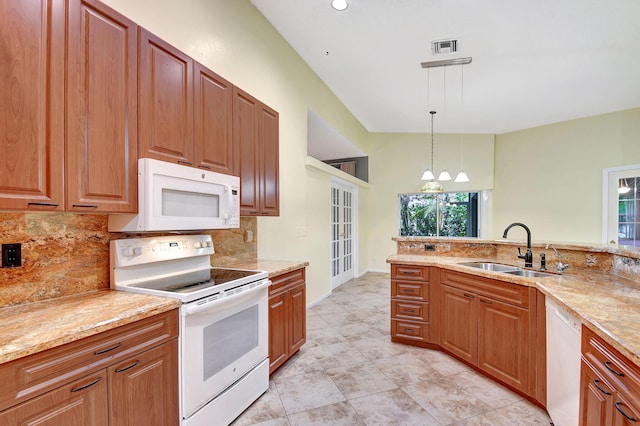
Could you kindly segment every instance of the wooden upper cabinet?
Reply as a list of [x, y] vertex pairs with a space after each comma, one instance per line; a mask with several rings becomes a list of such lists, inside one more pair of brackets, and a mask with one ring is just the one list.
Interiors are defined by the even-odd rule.
[[235, 175], [240, 176], [241, 188], [240, 205], [241, 215], [259, 215], [259, 201], [259, 153], [257, 141], [258, 115], [258, 109], [259, 101], [240, 89], [234, 87], [233, 106], [233, 137], [236, 150], [235, 161]]
[[233, 133], [235, 152], [235, 174], [239, 176], [241, 181], [241, 196], [240, 203], [241, 215], [268, 215], [277, 216], [279, 211], [279, 116], [277, 112], [240, 89], [234, 87], [233, 106]]
[[194, 166], [193, 141], [193, 60], [182, 52], [141, 27], [139, 33], [139, 86], [138, 97], [139, 139], [138, 158], [153, 158], [170, 162]]
[[0, 111], [0, 209], [35, 210], [64, 210], [63, 173], [64, 116], [65, 22], [65, 9], [64, 0], [21, 1], [17, 0], [0, 0], [0, 97], [2, 104]]
[[194, 66], [194, 147], [195, 158], [194, 162], [197, 167], [204, 169], [226, 174], [233, 174], [234, 170], [233, 157], [234, 157], [232, 131], [233, 85], [204, 66], [195, 61]]
[[137, 25], [123, 16], [96, 0], [69, 0], [67, 94], [66, 141], [66, 159], [67, 211], [136, 212], [137, 205]]
[[260, 210], [262, 215], [266, 215], [279, 216], [279, 117], [276, 111], [261, 103], [259, 111], [259, 127], [260, 157], [261, 161], [260, 166], [260, 193], [261, 199]]

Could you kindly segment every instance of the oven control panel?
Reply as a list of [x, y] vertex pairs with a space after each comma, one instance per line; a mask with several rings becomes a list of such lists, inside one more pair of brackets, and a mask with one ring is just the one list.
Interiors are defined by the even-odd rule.
[[161, 261], [209, 255], [214, 254], [214, 247], [211, 235], [178, 235], [174, 236], [170, 236], [124, 239], [111, 241], [110, 253], [111, 255], [111, 267], [118, 267], [147, 264]]

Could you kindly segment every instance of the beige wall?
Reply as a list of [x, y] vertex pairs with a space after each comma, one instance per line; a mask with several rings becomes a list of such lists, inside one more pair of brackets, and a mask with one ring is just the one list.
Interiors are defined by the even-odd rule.
[[[396, 252], [396, 245], [390, 238], [399, 235], [399, 208], [398, 193], [419, 193], [422, 185], [421, 176], [430, 161], [430, 137], [428, 143], [426, 134], [402, 134], [374, 133], [369, 135], [369, 172], [371, 188], [368, 195], [368, 223], [365, 228], [369, 241], [368, 265], [370, 270], [385, 271], [389, 268], [385, 261], [386, 257]], [[489, 189], [493, 187], [494, 153], [494, 135], [464, 134], [464, 168], [470, 178], [470, 182], [466, 183], [445, 182], [444, 190], [459, 191]], [[445, 166], [454, 178], [460, 168], [460, 137], [454, 134], [444, 135], [436, 134], [434, 138], [434, 168], [437, 174]]]
[[[280, 218], [258, 218], [258, 257], [266, 258], [305, 260], [311, 263], [307, 271], [307, 303], [312, 302], [330, 291], [329, 254], [329, 216], [330, 176], [306, 168], [304, 164], [307, 136], [307, 110], [312, 109], [348, 139], [366, 151], [367, 132], [344, 106], [310, 69], [248, 0], [103, 0], [109, 5], [210, 68], [231, 82], [277, 110], [280, 116]], [[297, 228], [307, 228], [306, 237], [296, 237]], [[361, 246], [366, 246], [366, 238], [361, 238]], [[360, 273], [368, 268], [363, 264]]]
[[[495, 151], [495, 182], [490, 219], [490, 237], [500, 238], [505, 227], [512, 222], [523, 222], [531, 228], [533, 239], [541, 241], [588, 242], [601, 242], [602, 201], [602, 169], [606, 168], [640, 163], [640, 108], [559, 123], [496, 136]], [[524, 238], [524, 233], [514, 229], [509, 237]]]

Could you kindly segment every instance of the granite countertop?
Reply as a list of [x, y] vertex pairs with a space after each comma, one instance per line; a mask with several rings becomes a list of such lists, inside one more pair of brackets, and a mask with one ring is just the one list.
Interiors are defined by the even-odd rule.
[[0, 309], [0, 364], [4, 363], [109, 330], [180, 307], [180, 300], [174, 299], [108, 290], [90, 292], [8, 307]]
[[640, 367], [640, 333], [637, 328], [640, 323], [640, 282], [597, 271], [578, 269], [568, 270], [562, 275], [554, 275], [550, 277], [530, 278], [489, 271], [462, 265], [459, 263], [486, 261], [513, 265], [521, 267], [523, 265], [494, 259], [490, 259], [417, 255], [396, 255], [387, 257], [387, 263], [412, 264], [438, 267], [538, 288], [542, 293], [572, 313], [599, 336], [613, 346]]
[[226, 267], [253, 270], [264, 271], [268, 272], [270, 278], [279, 275], [299, 269], [303, 268], [309, 265], [309, 263], [305, 261], [270, 260], [268, 259], [251, 259], [247, 260], [240, 260], [224, 265]]

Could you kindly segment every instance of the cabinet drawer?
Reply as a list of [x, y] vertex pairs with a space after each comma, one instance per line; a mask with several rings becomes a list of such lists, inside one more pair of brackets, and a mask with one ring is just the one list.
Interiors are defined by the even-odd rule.
[[616, 389], [630, 398], [632, 403], [636, 405], [640, 405], [640, 370], [636, 367], [625, 357], [594, 333], [588, 328], [583, 326], [582, 331], [582, 352], [585, 359], [606, 379], [615, 386]]
[[391, 336], [394, 338], [406, 339], [414, 341], [425, 342], [429, 341], [430, 324], [416, 321], [411, 321], [395, 319], [391, 319]]
[[429, 280], [429, 267], [423, 266], [392, 264], [391, 267], [391, 278], [394, 279], [412, 280], [428, 282]]
[[464, 290], [471, 291], [480, 295], [492, 298], [522, 307], [529, 308], [529, 287], [487, 278], [441, 269], [440, 282], [444, 284]]
[[426, 302], [419, 302], [400, 300], [391, 300], [391, 316], [395, 319], [406, 319], [418, 321], [429, 321], [429, 304]]
[[276, 276], [271, 278], [272, 283], [270, 287], [270, 293], [277, 291], [283, 287], [305, 281], [305, 267], [297, 270]]
[[429, 284], [427, 283], [391, 280], [391, 298], [397, 298], [408, 299], [420, 301], [429, 301]]
[[130, 324], [10, 362], [0, 366], [0, 411], [17, 403], [36, 396], [119, 360], [157, 345], [178, 336], [178, 309], [156, 315]]

